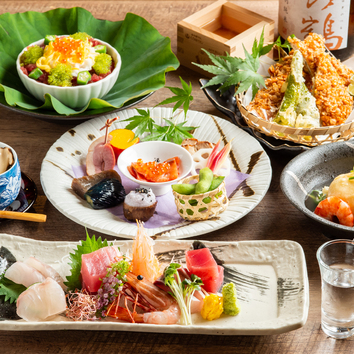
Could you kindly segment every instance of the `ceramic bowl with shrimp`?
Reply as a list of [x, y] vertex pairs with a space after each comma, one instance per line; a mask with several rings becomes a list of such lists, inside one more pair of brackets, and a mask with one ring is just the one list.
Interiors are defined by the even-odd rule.
[[[132, 146], [124, 150], [120, 155], [117, 162], [118, 168], [123, 175], [132, 181], [138, 183], [143, 188], [151, 188], [153, 192], [156, 196], [161, 196], [171, 191], [171, 185], [177, 182], [189, 174], [193, 165], [193, 160], [191, 154], [185, 149], [179, 145], [170, 142], [158, 141], [153, 141], [149, 142], [143, 142]], [[137, 159], [141, 159], [143, 163], [154, 162], [163, 163], [175, 158], [178, 158], [178, 172], [174, 179], [162, 182], [153, 182], [144, 180], [140, 173], [132, 175], [131, 166], [139, 160]]]
[[[345, 225], [351, 225], [350, 220], [354, 212], [350, 206], [350, 198], [354, 198], [354, 193], [347, 187], [346, 199], [348, 203], [342, 204], [338, 198], [328, 198], [320, 205], [313, 197], [313, 191], [322, 191], [323, 188], [331, 185], [332, 181], [338, 176], [350, 173], [354, 165], [354, 144], [349, 141], [347, 142], [340, 142], [322, 145], [305, 152], [291, 160], [285, 167], [282, 173], [280, 183], [282, 191], [292, 204], [299, 210], [316, 223], [320, 228], [324, 235], [330, 238], [344, 238], [353, 239], [354, 235], [354, 227]], [[347, 176], [346, 183], [350, 188], [352, 183], [354, 192], [354, 179], [350, 180]], [[321, 211], [317, 208], [321, 205]]]

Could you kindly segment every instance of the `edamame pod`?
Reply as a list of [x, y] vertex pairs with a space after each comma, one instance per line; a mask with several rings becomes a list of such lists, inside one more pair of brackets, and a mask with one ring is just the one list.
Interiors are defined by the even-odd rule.
[[210, 168], [206, 167], [204, 168], [202, 168], [199, 172], [199, 181], [196, 185], [195, 190], [195, 194], [201, 194], [206, 192], [210, 190], [209, 189], [212, 183], [214, 175]]
[[218, 188], [225, 178], [225, 176], [216, 176], [218, 177], [214, 177], [210, 187], [209, 191], [211, 191], [217, 188]]
[[173, 184], [175, 185], [171, 185], [172, 189], [176, 192], [180, 194], [187, 195], [195, 194], [195, 184]]

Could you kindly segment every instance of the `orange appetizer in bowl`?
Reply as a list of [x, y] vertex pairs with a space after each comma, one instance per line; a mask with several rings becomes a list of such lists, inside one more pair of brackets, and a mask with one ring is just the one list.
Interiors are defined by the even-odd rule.
[[192, 157], [187, 150], [179, 145], [173, 143], [161, 141], [153, 141], [136, 144], [128, 148], [121, 153], [118, 159], [117, 165], [121, 173], [134, 182], [139, 183], [142, 188], [151, 188], [154, 194], [158, 196], [165, 194], [171, 190], [170, 185], [185, 177], [190, 173], [193, 163]]

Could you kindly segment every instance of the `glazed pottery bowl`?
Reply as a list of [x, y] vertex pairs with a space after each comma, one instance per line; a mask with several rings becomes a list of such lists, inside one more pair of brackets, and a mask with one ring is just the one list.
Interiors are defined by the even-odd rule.
[[[129, 179], [137, 183], [142, 187], [147, 188], [151, 188], [153, 192], [156, 196], [164, 195], [171, 190], [171, 184], [175, 184], [181, 179], [187, 176], [190, 172], [193, 164], [193, 160], [190, 153], [179, 145], [173, 143], [160, 141], [152, 141], [150, 142], [143, 142], [132, 146], [123, 151], [119, 156], [117, 164], [120, 171]], [[181, 163], [179, 169], [179, 177], [171, 181], [155, 183], [153, 182], [148, 182], [135, 179], [130, 173], [127, 168], [131, 165], [132, 162], [136, 162], [139, 158], [143, 160], [144, 163], [154, 161], [157, 157], [161, 162], [174, 157], [179, 157]]]
[[[35, 98], [44, 102], [45, 100], [45, 94], [50, 94], [64, 104], [74, 109], [80, 109], [87, 105], [92, 98], [100, 98], [106, 95], [114, 85], [118, 77], [121, 65], [121, 58], [117, 50], [107, 43], [100, 40], [101, 44], [107, 46], [107, 52], [113, 59], [115, 63], [115, 67], [111, 74], [110, 74], [103, 79], [96, 82], [85, 85], [66, 87], [54, 86], [38, 82], [30, 78], [22, 72], [20, 64], [20, 57], [27, 49], [27, 47], [23, 49], [17, 58], [16, 66], [19, 77], [26, 88]], [[28, 47], [36, 45], [43, 45], [45, 39], [42, 39], [29, 45]]]
[[354, 141], [350, 140], [347, 142], [338, 142], [319, 146], [304, 152], [289, 162], [285, 167], [282, 173], [280, 183], [282, 191], [292, 204], [299, 210], [316, 223], [321, 230], [327, 237], [334, 238], [346, 238], [353, 239], [354, 235], [354, 228], [341, 225], [318, 216], [313, 212], [316, 206], [312, 199], [308, 195], [314, 190], [320, 190], [325, 186], [329, 186], [335, 177], [341, 174], [348, 173], [353, 169], [354, 163]]
[[20, 167], [17, 155], [14, 149], [8, 145], [0, 142], [0, 148], [4, 147], [8, 147], [12, 152], [14, 159], [14, 163], [11, 168], [6, 171], [0, 175], [0, 210], [4, 209], [12, 203], [17, 197], [19, 193], [21, 185], [21, 174]]

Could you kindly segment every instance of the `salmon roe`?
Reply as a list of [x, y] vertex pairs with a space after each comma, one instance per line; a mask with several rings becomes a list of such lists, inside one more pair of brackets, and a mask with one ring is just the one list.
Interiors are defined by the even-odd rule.
[[166, 162], [158, 163], [156, 161], [144, 163], [142, 159], [138, 159], [137, 162], [136, 168], [148, 178], [146, 179], [154, 179], [154, 177], [164, 175], [165, 173], [169, 172], [170, 168], [170, 164]]
[[66, 63], [69, 58], [71, 62], [78, 63], [82, 63], [84, 56], [84, 47], [81, 40], [76, 40], [69, 37], [57, 37], [52, 43], [53, 47], [55, 51], [61, 54], [60, 63]]
[[152, 182], [164, 182], [172, 180], [177, 178], [179, 174], [179, 157], [175, 157], [164, 162], [156, 162], [156, 161], [144, 163], [142, 159], [138, 159], [137, 162], [133, 162], [128, 169], [133, 176], [138, 179], [147, 181]]

